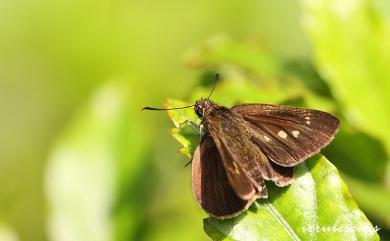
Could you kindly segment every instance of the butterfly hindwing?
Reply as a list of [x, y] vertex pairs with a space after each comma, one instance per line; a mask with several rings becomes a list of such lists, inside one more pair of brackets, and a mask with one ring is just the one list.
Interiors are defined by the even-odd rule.
[[317, 153], [333, 139], [339, 127], [339, 120], [332, 115], [321, 111], [301, 108], [276, 105], [260, 104], [243, 104], [231, 108], [231, 111], [241, 116], [246, 121], [245, 125], [249, 127], [251, 135], [251, 141], [258, 146], [267, 156], [270, 159], [277, 164], [286, 167], [295, 166], [309, 157]]
[[192, 162], [192, 180], [193, 190], [196, 200], [203, 209], [212, 216], [220, 218], [226, 218], [233, 217], [245, 210], [255, 201], [256, 195], [252, 195], [251, 199], [245, 200], [238, 197], [232, 187], [226, 175], [225, 169], [222, 163], [222, 161], [215, 144], [209, 135], [205, 135], [196, 150]]

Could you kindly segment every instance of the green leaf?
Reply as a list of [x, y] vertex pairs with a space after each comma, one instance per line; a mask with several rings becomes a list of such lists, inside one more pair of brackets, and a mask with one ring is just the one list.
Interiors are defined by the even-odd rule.
[[380, 184], [373, 182], [364, 182], [357, 178], [353, 178], [349, 176], [343, 176], [345, 180], [348, 184], [351, 190], [352, 195], [358, 200], [359, 200], [359, 204], [363, 210], [365, 210], [375, 220], [381, 221], [383, 225], [390, 226], [390, 206], [388, 203], [390, 199], [390, 191], [384, 188]]
[[[336, 155], [350, 156], [354, 155], [358, 157], [357, 165], [349, 165], [345, 171], [352, 176], [366, 180], [375, 179], [378, 183], [351, 182], [351, 188], [358, 190], [371, 190], [376, 190], [381, 198], [377, 200], [371, 196], [371, 201], [367, 201], [367, 196], [361, 194], [366, 192], [355, 192], [356, 199], [368, 215], [377, 218], [389, 228], [389, 223], [384, 214], [389, 212], [389, 202], [388, 187], [390, 183], [390, 164], [389, 160], [390, 146], [390, 110], [389, 106], [390, 100], [390, 74], [388, 65], [390, 61], [390, 23], [387, 15], [389, 7], [383, 4], [387, 1], [355, 0], [351, 1], [303, 0], [302, 4], [304, 12], [304, 21], [307, 32], [312, 45], [317, 68], [321, 74], [328, 82], [334, 94], [346, 109], [345, 115], [350, 123], [369, 135], [368, 138], [362, 136], [357, 139], [344, 138], [347, 132], [341, 132], [340, 138], [336, 138], [334, 145], [338, 145], [340, 150]], [[383, 200], [382, 205], [373, 205], [372, 199], [378, 204], [378, 200]], [[345, 160], [342, 165], [347, 166], [349, 161]], [[372, 138], [372, 137], [380, 139], [382, 143]], [[386, 152], [381, 151], [384, 144]]]
[[349, 193], [345, 184], [341, 179], [336, 168], [324, 157], [320, 155], [316, 155], [294, 169], [295, 182], [287, 188], [274, 187], [270, 188], [269, 200], [260, 200], [247, 212], [236, 218], [229, 220], [220, 220], [211, 218], [205, 219], [205, 226], [209, 226], [234, 240], [258, 240], [259, 238], [267, 240], [380, 240], [371, 224], [360, 210]]
[[390, 152], [390, 109], [388, 105], [390, 101], [390, 71], [388, 71], [388, 65], [390, 61], [390, 22], [386, 21], [385, 12], [376, 5], [381, 1], [360, 0], [346, 1], [330, 0], [303, 0], [302, 4], [304, 12], [304, 24], [312, 44], [317, 68], [323, 77], [328, 81], [333, 92], [346, 108], [346, 116], [354, 125], [362, 128], [367, 132], [380, 138], [386, 143], [388, 152]]
[[[191, 158], [192, 153], [195, 151], [197, 141], [199, 140], [199, 131], [195, 129], [193, 125], [198, 125], [200, 121], [195, 114], [192, 108], [183, 109], [168, 111], [168, 114], [171, 119], [176, 127], [171, 129], [171, 134], [183, 147], [178, 151], [189, 158]], [[190, 103], [185, 102], [178, 100], [171, 99], [167, 99], [164, 105], [167, 108], [171, 108], [190, 105]]]
[[369, 182], [375, 182], [380, 183], [383, 179], [386, 169], [386, 165], [388, 161], [388, 157], [383, 143], [371, 136], [357, 130], [348, 125], [348, 123], [344, 122], [343, 127], [339, 132], [336, 137], [322, 153], [329, 158], [330, 158], [335, 165], [347, 175]]
[[[262, 88], [273, 89], [279, 89], [274, 93], [280, 96], [280, 92], [286, 92], [286, 86], [288, 86], [287, 91], [292, 89], [294, 82], [299, 82], [309, 89], [323, 96], [330, 96], [330, 92], [329, 88], [326, 84], [318, 75], [311, 63], [307, 61], [294, 59], [284, 60], [259, 44], [259, 42], [253, 41], [236, 41], [225, 35], [218, 34], [212, 37], [189, 51], [187, 55], [186, 62], [190, 67], [201, 68], [211, 68], [223, 73], [225, 72], [237, 78], [243, 75], [252, 78], [257, 82], [263, 85]], [[301, 85], [299, 89], [304, 88]]]
[[[204, 228], [207, 234], [214, 240], [329, 240], [380, 240], [372, 225], [361, 211], [349, 193], [336, 168], [324, 157], [320, 155], [316, 155], [294, 169], [295, 182], [287, 188], [279, 188], [267, 182], [269, 193], [269, 200], [259, 200], [247, 211], [234, 219], [221, 220], [213, 218], [204, 219]], [[180, 125], [176, 125], [185, 119], [196, 121], [194, 113], [172, 110], [169, 115], [178, 129], [175, 138], [180, 135], [181, 141], [186, 140], [186, 147], [195, 145], [199, 142], [191, 137], [187, 137], [184, 131], [180, 134]], [[193, 149], [187, 151], [192, 154]]]
[[[95, 91], [90, 101], [83, 106], [62, 132], [52, 149], [48, 163], [46, 183], [49, 207], [48, 214], [50, 240], [61, 240], [65, 236], [72, 240], [89, 240], [93, 241], [108, 240], [127, 240], [137, 234], [145, 216], [145, 206], [149, 202], [141, 190], [147, 189], [140, 180], [148, 163], [148, 159], [145, 159], [144, 150], [147, 136], [146, 129], [141, 127], [142, 123], [137, 118], [136, 114], [130, 108], [131, 101], [125, 87], [116, 82], [112, 82]], [[139, 193], [134, 197], [133, 193]]]
[[204, 43], [192, 49], [187, 53], [186, 62], [190, 67], [218, 66], [227, 65], [231, 67], [237, 67], [251, 71], [263, 77], [274, 77], [280, 73], [280, 64], [276, 58], [253, 41], [245, 43], [237, 42], [227, 36], [222, 34], [219, 34], [212, 37]]
[[12, 227], [2, 222], [0, 218], [0, 241], [16, 241], [20, 240], [20, 238]]

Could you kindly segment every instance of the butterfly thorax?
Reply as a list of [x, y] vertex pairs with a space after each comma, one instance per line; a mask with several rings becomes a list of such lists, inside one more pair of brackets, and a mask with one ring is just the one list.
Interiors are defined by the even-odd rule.
[[194, 108], [195, 113], [196, 113], [201, 119], [206, 116], [216, 108], [220, 106], [208, 99], [202, 99], [197, 101], [196, 102]]

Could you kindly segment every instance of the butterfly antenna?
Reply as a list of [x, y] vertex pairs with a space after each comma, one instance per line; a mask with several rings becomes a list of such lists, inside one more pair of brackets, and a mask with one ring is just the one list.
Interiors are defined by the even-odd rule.
[[168, 110], [173, 110], [182, 109], [194, 107], [196, 105], [191, 105], [189, 106], [180, 107], [170, 108], [162, 108], [146, 107], [142, 108], [142, 112], [144, 110], [153, 110], [157, 111]]
[[208, 97], [206, 98], [209, 99], [213, 93], [217, 83], [219, 79], [219, 73], [216, 73], [214, 81], [213, 87]]

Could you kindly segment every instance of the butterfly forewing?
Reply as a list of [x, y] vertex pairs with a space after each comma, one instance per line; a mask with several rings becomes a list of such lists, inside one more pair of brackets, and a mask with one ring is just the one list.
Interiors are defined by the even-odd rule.
[[255, 144], [274, 162], [282, 166], [294, 166], [318, 152], [332, 140], [338, 129], [339, 125], [339, 120], [332, 115], [321, 111], [315, 110], [275, 105], [261, 104], [245, 104], [233, 107], [231, 110], [238, 115], [242, 116], [250, 130], [251, 134], [251, 141]]
[[264, 184], [264, 179], [273, 181], [279, 186], [284, 186], [291, 183], [293, 173], [292, 168], [281, 167], [275, 164], [273, 165], [259, 147], [252, 142], [249, 130], [245, 125], [245, 122], [242, 117], [233, 113], [227, 108], [219, 106], [219, 107], [211, 112], [207, 117], [204, 124], [212, 137], [217, 147], [227, 174], [229, 180], [233, 188], [236, 191], [237, 195], [240, 191], [235, 183], [230, 179], [240, 173], [234, 168], [240, 167], [244, 170], [246, 175], [250, 180], [259, 193], [259, 196], [266, 198], [267, 196]]
[[[256, 191], [251, 181], [246, 174], [241, 163], [236, 161], [236, 151], [237, 147], [236, 145], [236, 141], [230, 141], [230, 138], [226, 140], [223, 135], [220, 134], [215, 135], [216, 132], [223, 127], [224, 124], [220, 122], [216, 122], [213, 126], [208, 126], [208, 129], [220, 155], [227, 177], [233, 189], [237, 195], [242, 199], [246, 200], [250, 199], [255, 195]], [[239, 133], [235, 133], [232, 128], [228, 134], [234, 135], [238, 138]], [[213, 121], [212, 119], [208, 119], [208, 121]], [[227, 145], [226, 142], [230, 142]]]
[[196, 200], [203, 209], [212, 216], [220, 218], [229, 218], [237, 215], [248, 208], [255, 200], [258, 197], [254, 194], [250, 199], [244, 200], [238, 197], [232, 187], [226, 175], [226, 172], [217, 149], [212, 139], [209, 135], [205, 135], [196, 150], [192, 162], [192, 180], [193, 190]]

